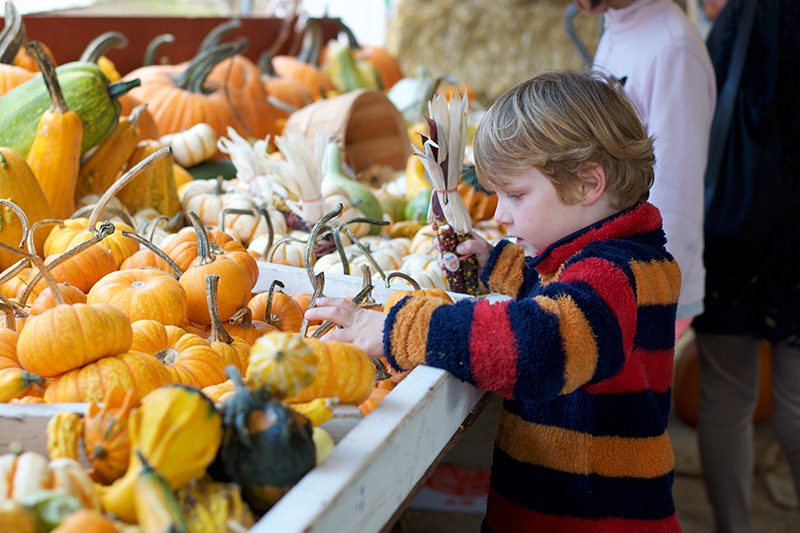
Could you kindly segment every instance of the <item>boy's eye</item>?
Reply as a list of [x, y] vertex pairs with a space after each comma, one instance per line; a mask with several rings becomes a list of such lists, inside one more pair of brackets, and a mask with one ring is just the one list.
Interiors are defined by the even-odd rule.
[[509, 193], [505, 196], [510, 199], [517, 199], [521, 197], [521, 194], [519, 193]]

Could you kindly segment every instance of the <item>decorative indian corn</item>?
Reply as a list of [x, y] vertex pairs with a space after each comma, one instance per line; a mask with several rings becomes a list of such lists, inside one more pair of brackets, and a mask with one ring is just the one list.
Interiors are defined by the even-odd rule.
[[428, 212], [428, 220], [436, 231], [439, 248], [446, 265], [445, 275], [451, 291], [476, 295], [479, 288], [479, 275], [477, 262], [473, 256], [458, 256], [455, 246], [471, 237], [472, 225], [471, 216], [457, 189], [458, 180], [461, 173], [466, 145], [468, 99], [466, 95], [462, 98], [457, 92], [448, 100], [443, 94], [437, 94], [428, 102], [429, 116], [425, 118], [429, 129], [429, 137], [421, 136], [424, 152], [414, 146], [415, 153], [419, 156], [426, 171], [426, 178], [433, 189]]

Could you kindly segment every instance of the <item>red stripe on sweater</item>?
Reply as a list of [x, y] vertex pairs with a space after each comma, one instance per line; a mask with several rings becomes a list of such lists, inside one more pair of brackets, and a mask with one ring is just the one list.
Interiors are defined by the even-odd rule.
[[522, 507], [504, 499], [494, 491], [490, 491], [488, 501], [488, 509], [485, 521], [490, 530], [496, 533], [609, 533], [673, 533], [680, 532], [681, 528], [676, 514], [662, 520], [637, 520], [621, 518], [609, 518], [594, 520], [583, 518], [567, 517], [543, 514], [533, 510]]
[[512, 397], [517, 375], [517, 357], [518, 347], [508, 313], [508, 302], [491, 303], [485, 299], [475, 303], [471, 328], [470, 351], [470, 359], [471, 371], [477, 388], [494, 391], [504, 397]]
[[614, 393], [641, 392], [647, 390], [652, 390], [659, 393], [668, 391], [672, 384], [673, 364], [674, 354], [673, 350], [652, 350], [634, 349], [632, 356], [628, 358], [619, 373], [597, 384], [585, 386], [586, 391], [593, 394], [600, 393]]
[[595, 290], [608, 307], [621, 328], [624, 353], [630, 353], [633, 348], [633, 341], [636, 329], [637, 309], [637, 301], [629, 280], [625, 273], [608, 260], [591, 257], [572, 265], [559, 277], [559, 281], [566, 283], [573, 283], [577, 281], [586, 281]]

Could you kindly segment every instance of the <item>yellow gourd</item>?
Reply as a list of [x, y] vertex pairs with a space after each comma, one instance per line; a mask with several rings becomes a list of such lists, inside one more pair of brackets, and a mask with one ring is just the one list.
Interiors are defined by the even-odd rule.
[[295, 395], [301, 389], [312, 384], [316, 373], [317, 358], [312, 348], [300, 338], [297, 334], [279, 331], [273, 331], [257, 339], [250, 348], [250, 358], [246, 374], [246, 380], [249, 385], [266, 388], [269, 393], [279, 399]]
[[56, 218], [62, 219], [69, 218], [75, 211], [74, 191], [77, 182], [83, 135], [83, 126], [81, 118], [76, 112], [69, 109], [62, 94], [53, 63], [40, 44], [34, 41], [28, 44], [28, 49], [35, 57], [50, 95], [51, 105], [40, 117], [36, 134], [27, 157], [27, 161], [38, 181]]
[[47, 448], [51, 459], [55, 459], [65, 457], [77, 460], [78, 458], [79, 443], [83, 430], [83, 421], [81, 416], [75, 413], [62, 411], [49, 419], [46, 430], [47, 438]]

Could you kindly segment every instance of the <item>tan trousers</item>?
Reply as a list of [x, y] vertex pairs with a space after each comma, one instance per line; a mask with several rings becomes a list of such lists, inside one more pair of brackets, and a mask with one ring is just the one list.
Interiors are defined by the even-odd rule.
[[[750, 516], [750, 499], [753, 481], [754, 446], [752, 416], [757, 402], [760, 341], [751, 337], [697, 334], [700, 393], [698, 411], [698, 434], [701, 460], [706, 490], [713, 509], [717, 533], [754, 533]], [[772, 420], [777, 437], [791, 467], [796, 492], [800, 496], [800, 349], [781, 345], [772, 345], [772, 382], [773, 405]]]

